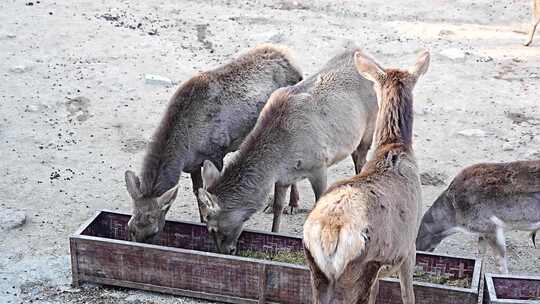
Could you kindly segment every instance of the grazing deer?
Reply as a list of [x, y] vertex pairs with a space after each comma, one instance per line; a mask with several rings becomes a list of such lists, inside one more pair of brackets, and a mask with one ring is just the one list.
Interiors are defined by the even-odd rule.
[[536, 29], [538, 25], [540, 22], [540, 0], [533, 0], [532, 3], [532, 16], [533, 18], [531, 28], [529, 34], [528, 40], [523, 44], [526, 46], [530, 46], [532, 43]]
[[130, 239], [141, 242], [154, 242], [163, 227], [166, 215], [177, 194], [177, 185], [182, 171], [190, 173], [194, 192], [196, 196], [199, 188], [203, 186], [201, 168], [204, 161], [209, 159], [222, 168], [224, 155], [236, 149], [254, 125], [261, 110], [272, 92], [281, 87], [295, 84], [302, 79], [300, 70], [293, 61], [287, 48], [267, 44], [256, 47], [227, 64], [212, 70], [198, 74], [181, 85], [172, 98], [147, 150], [143, 163], [140, 180], [132, 171], [126, 171], [125, 176], [127, 189], [134, 203], [133, 215], [128, 224]]
[[421, 213], [421, 189], [417, 166], [412, 147], [413, 131], [413, 98], [412, 91], [419, 77], [427, 71], [429, 63], [429, 52], [421, 54], [414, 67], [408, 70], [384, 69], [375, 60], [358, 51], [355, 55], [357, 68], [360, 74], [373, 82], [377, 95], [379, 108], [374, 138], [374, 154], [358, 176], [336, 183], [322, 196], [304, 224], [304, 248], [311, 273], [314, 303], [320, 304], [341, 303], [375, 303], [378, 293], [378, 279], [398, 271], [400, 280], [403, 303], [410, 304], [415, 302], [412, 284], [416, 250], [415, 243]]
[[204, 206], [203, 213], [206, 218], [209, 231], [215, 241], [220, 252], [231, 254], [235, 252], [237, 240], [242, 230], [245, 221], [262, 208], [269, 193], [274, 189], [273, 218], [272, 231], [278, 233], [287, 187], [304, 178], [308, 178], [317, 200], [327, 187], [327, 168], [352, 154], [356, 170], [362, 167], [371, 144], [377, 109], [376, 97], [370, 83], [359, 75], [354, 64], [354, 51], [348, 50], [334, 57], [316, 74], [293, 86], [275, 91], [263, 109], [254, 128], [242, 144], [235, 158], [220, 172], [211, 162], [205, 162], [203, 170], [203, 178], [206, 189], [199, 189], [199, 197]]
[[499, 269], [508, 274], [504, 229], [513, 229], [531, 231], [534, 246], [536, 233], [540, 228], [540, 161], [536, 161], [521, 161], [505, 163], [477, 164], [464, 169], [456, 176], [449, 186], [437, 199], [423, 216], [416, 242], [417, 250], [433, 251], [440, 242], [449, 235], [462, 231], [479, 235], [480, 254], [485, 254], [486, 244], [490, 246], [498, 257]]

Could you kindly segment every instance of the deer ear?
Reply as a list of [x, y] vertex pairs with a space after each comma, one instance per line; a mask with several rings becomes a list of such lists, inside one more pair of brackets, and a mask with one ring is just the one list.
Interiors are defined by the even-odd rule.
[[386, 77], [386, 73], [382, 67], [371, 57], [367, 55], [360, 51], [357, 51], [354, 56], [355, 64], [357, 69], [361, 76], [375, 83], [380, 83], [380, 81]]
[[164, 211], [168, 211], [168, 210], [174, 201], [177, 195], [179, 184], [178, 184], [164, 193], [157, 199], [157, 200], [161, 210]]
[[200, 208], [201, 218], [202, 216], [204, 222], [208, 221], [209, 216], [218, 212], [220, 208], [216, 201], [216, 198], [206, 190], [202, 188], [200, 188], [198, 192], [198, 198], [200, 203], [199, 208]]
[[430, 60], [430, 55], [429, 51], [425, 50], [419, 56], [417, 60], [417, 61], [413, 67], [409, 69], [409, 73], [415, 77], [416, 78], [418, 78], [427, 72], [429, 66]]
[[203, 165], [202, 174], [204, 188], [207, 189], [213, 185], [217, 180], [220, 176], [221, 174], [220, 172], [212, 162], [208, 160], [205, 160]]
[[125, 173], [125, 179], [127, 190], [130, 195], [133, 199], [138, 199], [143, 196], [140, 190], [140, 183], [139, 179], [133, 171], [127, 170]]

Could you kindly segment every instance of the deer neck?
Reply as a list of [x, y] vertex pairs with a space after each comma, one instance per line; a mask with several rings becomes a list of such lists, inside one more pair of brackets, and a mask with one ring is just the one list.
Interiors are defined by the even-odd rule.
[[441, 194], [433, 204], [431, 208], [426, 212], [426, 224], [429, 228], [432, 233], [443, 234], [447, 233], [456, 227], [456, 217], [455, 210], [452, 205], [449, 199], [447, 191], [446, 191]]
[[273, 189], [277, 175], [275, 167], [276, 161], [270, 161], [262, 155], [254, 154], [246, 157], [241, 155], [226, 167], [217, 185], [213, 186], [210, 190], [220, 197], [220, 201], [227, 202], [227, 206], [221, 206], [222, 208], [233, 209], [247, 209], [252, 214], [256, 212], [263, 207]]
[[411, 149], [412, 144], [413, 110], [413, 103], [412, 92], [405, 84], [398, 80], [394, 80], [392, 84], [388, 85], [382, 90], [381, 99], [375, 131], [374, 142], [376, 148], [390, 144], [401, 144]]
[[[154, 197], [159, 196], [176, 185], [184, 168], [188, 151], [185, 151], [169, 146], [175, 143], [164, 143], [165, 147], [155, 147], [161, 144], [155, 142], [150, 144], [149, 148], [143, 162], [143, 165], [141, 173], [141, 190], [145, 196]], [[174, 154], [169, 154], [168, 151], [174, 151]]]

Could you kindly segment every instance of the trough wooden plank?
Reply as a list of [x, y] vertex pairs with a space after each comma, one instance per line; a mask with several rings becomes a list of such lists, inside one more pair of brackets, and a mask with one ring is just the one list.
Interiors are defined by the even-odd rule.
[[[311, 287], [309, 269], [304, 266], [232, 256], [197, 250], [213, 250], [213, 244], [208, 238], [206, 226], [184, 222], [168, 222], [160, 244], [174, 247], [136, 243], [126, 241], [126, 225], [129, 215], [109, 212], [101, 212], [80, 228], [70, 239], [72, 259], [73, 283], [77, 284], [84, 281], [174, 294], [230, 303], [279, 303], [288, 304], [311, 303]], [[472, 288], [460, 288], [424, 283], [415, 283], [416, 303], [421, 304], [476, 304], [478, 297], [478, 282], [473, 281]], [[432, 272], [479, 278], [479, 261], [470, 260], [453, 257], [419, 253], [417, 260], [419, 266]], [[243, 233], [239, 244], [243, 249], [258, 250], [302, 250], [301, 238], [248, 230]], [[401, 304], [399, 281], [395, 279], [384, 279], [381, 283], [378, 304]]]

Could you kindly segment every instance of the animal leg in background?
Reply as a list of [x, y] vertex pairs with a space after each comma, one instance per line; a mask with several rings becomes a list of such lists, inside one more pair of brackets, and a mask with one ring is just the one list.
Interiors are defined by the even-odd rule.
[[413, 277], [415, 262], [415, 257], [416, 251], [414, 247], [409, 256], [402, 264], [399, 270], [399, 274], [400, 284], [402, 299], [404, 304], [415, 304], [415, 298], [413, 288]]
[[328, 168], [324, 167], [316, 170], [309, 179], [312, 188], [315, 195], [315, 200], [318, 201], [318, 200], [322, 195], [326, 189], [327, 187], [327, 169]]
[[532, 43], [535, 33], [537, 27], [540, 22], [540, 4], [536, 4], [536, 2], [540, 2], [540, 1], [536, 0], [533, 0], [533, 20], [529, 34], [528, 39], [524, 44], [526, 46], [530, 46]]
[[201, 223], [205, 222], [204, 221], [201, 211], [201, 204], [202, 204], [199, 198], [198, 193], [199, 189], [203, 187], [203, 182], [202, 177], [201, 168], [199, 168], [195, 171], [190, 173], [190, 175], [192, 182], [192, 187], [193, 193], [194, 193], [197, 200], [198, 207], [200, 218]]
[[286, 193], [289, 186], [284, 186], [276, 184], [275, 185], [274, 196], [273, 209], [273, 213], [274, 213], [273, 217], [272, 232], [279, 232], [281, 216], [282, 216], [283, 210], [285, 207], [285, 203]]
[[298, 209], [299, 205], [299, 192], [296, 183], [294, 184], [292, 184], [290, 188], [290, 195], [289, 204], [290, 210], [289, 212], [291, 215], [294, 214], [294, 210], [295, 208]]

